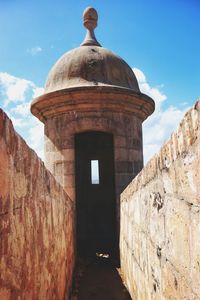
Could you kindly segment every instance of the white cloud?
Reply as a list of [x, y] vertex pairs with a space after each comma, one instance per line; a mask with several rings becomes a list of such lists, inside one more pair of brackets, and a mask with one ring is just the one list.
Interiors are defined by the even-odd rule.
[[133, 68], [133, 71], [136, 76], [138, 81], [140, 84], [141, 86], [142, 83], [146, 83], [146, 78], [144, 74], [141, 70], [137, 68]]
[[30, 113], [30, 102], [26, 102], [21, 104], [20, 104], [16, 106], [11, 109], [11, 112], [13, 112], [20, 115], [24, 116], [28, 116]]
[[35, 118], [34, 119], [34, 125], [30, 127], [28, 131], [29, 135], [29, 146], [34, 149], [39, 156], [43, 159], [44, 159], [44, 152], [43, 148], [44, 144], [44, 127], [43, 123], [42, 123]]
[[[20, 102], [24, 102], [24, 105], [19, 106], [15, 109], [21, 110], [24, 106], [24, 110], [27, 105], [26, 101], [28, 97], [33, 99], [33, 98], [37, 97], [43, 93], [44, 89], [40, 87], [37, 87], [32, 81], [17, 77], [14, 76], [4, 72], [0, 72], [0, 95], [2, 99], [3, 97], [3, 103], [4, 107], [6, 107], [10, 104], [14, 102], [16, 103]], [[29, 100], [30, 103], [30, 99]]]
[[26, 93], [29, 87], [32, 87], [33, 83], [32, 82], [25, 79], [20, 78], [16, 77], [4, 72], [0, 72], [0, 83], [1, 93], [3, 97], [4, 95], [4, 104], [6, 107], [9, 103], [10, 102], [23, 102], [25, 99]]
[[34, 98], [38, 97], [44, 93], [44, 88], [39, 87], [35, 87], [33, 90], [33, 98]]
[[188, 109], [188, 107], [184, 107], [180, 108], [174, 106], [170, 106], [166, 108], [163, 107], [164, 102], [167, 100], [167, 96], [162, 92], [163, 85], [159, 85], [159, 87], [151, 87], [147, 81], [146, 77], [142, 71], [136, 68], [133, 69], [133, 70], [138, 80], [139, 85], [141, 92], [142, 92], [150, 96], [155, 102], [155, 112], [144, 122], [143, 127], [143, 139], [144, 159], [145, 163], [157, 152], [158, 152], [162, 145], [170, 136], [176, 128], [183, 117], [185, 113]]
[[43, 50], [40, 46], [36, 46], [30, 49], [27, 49], [28, 53], [29, 53], [33, 56], [37, 55], [39, 53]]
[[9, 117], [12, 121], [15, 128], [22, 136], [26, 141], [28, 145], [36, 151], [39, 156], [43, 159], [43, 124], [36, 119], [30, 112], [30, 106], [32, 99], [42, 94], [44, 89], [35, 85], [32, 81], [16, 77], [7, 73], [0, 73], [0, 101], [4, 104], [4, 108]]
[[156, 104], [156, 109], [158, 110], [160, 107], [161, 103], [167, 99], [167, 97], [159, 88], [162, 88], [163, 86], [164, 85], [160, 85], [158, 89], [157, 87], [151, 87], [148, 82], [147, 83], [146, 77], [142, 71], [136, 68], [133, 68], [133, 70], [137, 78], [141, 92], [148, 95], [152, 98], [153, 98]]
[[25, 121], [21, 118], [15, 118], [15, 117], [11, 115], [9, 116], [12, 121], [12, 122], [15, 128], [16, 127], [17, 129], [25, 127], [26, 125]]

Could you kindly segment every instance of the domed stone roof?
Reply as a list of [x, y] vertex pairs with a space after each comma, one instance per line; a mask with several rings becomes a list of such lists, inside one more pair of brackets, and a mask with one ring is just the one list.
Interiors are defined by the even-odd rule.
[[87, 111], [93, 112], [106, 111], [135, 114], [139, 119], [143, 121], [154, 111], [155, 105], [153, 99], [146, 95], [140, 92], [137, 80], [134, 73], [127, 63], [121, 58], [109, 50], [101, 47], [94, 34], [94, 29], [97, 25], [97, 13], [94, 8], [88, 7], [84, 13], [84, 25], [87, 29], [86, 36], [81, 46], [66, 53], [60, 58], [50, 71], [46, 82], [44, 94], [34, 99], [31, 105], [31, 112], [38, 118], [45, 123], [47, 119], [57, 116], [61, 114], [75, 113]]
[[45, 87], [45, 93], [47, 93], [74, 87], [107, 86], [113, 86], [130, 89], [140, 94], [140, 92], [137, 80], [133, 71], [124, 60], [112, 52], [102, 47], [97, 41], [93, 31], [97, 24], [97, 14], [96, 10], [92, 8], [87, 8], [84, 13], [84, 24], [87, 29], [87, 33], [84, 41], [79, 48], [74, 49], [64, 54], [56, 63], [51, 70], [48, 76]]
[[45, 92], [52, 92], [58, 90], [74, 87], [89, 86], [115, 86], [124, 88], [128, 88], [134, 90], [135, 92], [139, 92], [138, 82], [132, 70], [124, 60], [110, 51], [104, 48], [97, 46], [82, 46], [66, 53], [61, 57], [53, 67], [48, 76], [45, 87]]

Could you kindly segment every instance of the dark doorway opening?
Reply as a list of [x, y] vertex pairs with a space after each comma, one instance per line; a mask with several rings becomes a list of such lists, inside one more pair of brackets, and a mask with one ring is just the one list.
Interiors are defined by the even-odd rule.
[[118, 258], [116, 215], [116, 206], [114, 168], [114, 160], [113, 135], [108, 133], [98, 132], [83, 132], [75, 135], [75, 164], [76, 200], [76, 214], [77, 218], [76, 222], [77, 226], [77, 251], [79, 256], [109, 255], [109, 257]]

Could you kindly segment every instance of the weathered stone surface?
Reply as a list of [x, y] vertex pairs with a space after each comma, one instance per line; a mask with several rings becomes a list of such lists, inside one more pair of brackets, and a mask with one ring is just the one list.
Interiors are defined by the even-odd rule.
[[121, 214], [120, 241], [121, 265], [125, 281], [133, 299], [143, 300], [150, 299], [200, 299], [200, 246], [199, 242], [200, 230], [200, 176], [199, 172], [200, 168], [200, 102], [197, 102], [193, 108], [186, 114], [178, 129], [163, 146], [158, 154], [154, 156], [121, 195]]
[[14, 130], [11, 122], [3, 111], [0, 109], [0, 233], [1, 237], [0, 242], [0, 300], [14, 300], [18, 299], [31, 300], [37, 300], [51, 299], [59, 300], [68, 299], [69, 293], [71, 286], [74, 263], [74, 205], [63, 189], [56, 181], [49, 171], [45, 168], [43, 163], [37, 156], [34, 151], [29, 148], [23, 140]]
[[87, 131], [95, 131], [108, 132], [113, 134], [115, 151], [114, 150], [115, 170], [115, 181], [117, 201], [117, 214], [119, 217], [119, 205], [118, 205], [120, 193], [130, 182], [134, 176], [136, 176], [143, 166], [142, 141], [141, 128], [142, 122], [137, 116], [119, 112], [103, 110], [96, 111], [89, 111], [85, 110], [72, 113], [73, 112], [68, 112], [61, 115], [50, 118], [45, 121], [45, 165], [50, 170], [57, 180], [64, 188], [69, 196], [75, 201], [75, 154], [74, 137], [76, 133]]

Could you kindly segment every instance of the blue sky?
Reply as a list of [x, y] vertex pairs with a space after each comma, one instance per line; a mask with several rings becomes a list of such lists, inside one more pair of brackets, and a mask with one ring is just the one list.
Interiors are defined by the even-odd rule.
[[[29, 103], [34, 96], [41, 93], [49, 70], [58, 58], [65, 52], [73, 48], [78, 47], [84, 38], [85, 30], [82, 24], [82, 12], [88, 6], [92, 6], [97, 9], [99, 16], [99, 23], [96, 33], [97, 38], [104, 47], [110, 49], [125, 59], [130, 66], [135, 70], [141, 89], [155, 99], [157, 106], [156, 112], [152, 118], [145, 122], [144, 131], [145, 156], [146, 160], [159, 149], [164, 140], [168, 138], [188, 108], [193, 105], [200, 95], [200, 0], [169, 0], [165, 1], [151, 0], [113, 1], [98, 0], [94, 1], [76, 0], [72, 1], [62, 0], [53, 1], [39, 0], [30, 1], [20, 0], [0, 0], [0, 34], [1, 38], [0, 51], [0, 105], [6, 111], [13, 121], [16, 129], [38, 153], [42, 156], [42, 126], [28, 114]], [[40, 131], [40, 139], [34, 140]], [[158, 133], [156, 138], [154, 132]]]

